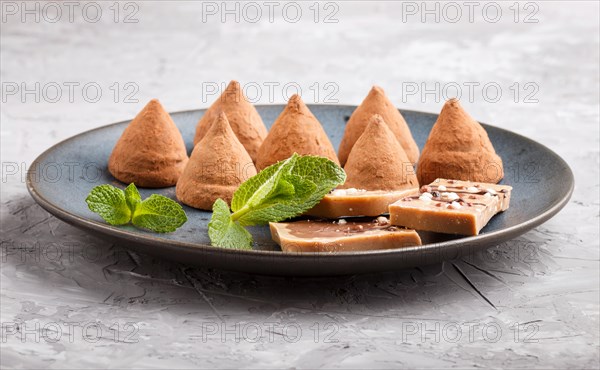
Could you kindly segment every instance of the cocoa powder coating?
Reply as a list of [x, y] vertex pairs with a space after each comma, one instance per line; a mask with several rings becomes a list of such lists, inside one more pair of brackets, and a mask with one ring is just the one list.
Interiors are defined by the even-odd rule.
[[350, 152], [355, 143], [362, 134], [371, 117], [375, 114], [379, 114], [388, 125], [390, 129], [402, 146], [407, 155], [409, 160], [413, 163], [417, 162], [419, 155], [419, 150], [407, 124], [403, 117], [396, 107], [390, 101], [381, 87], [374, 86], [366, 97], [353, 113], [346, 125], [345, 131], [339, 149], [338, 153], [341, 164], [345, 165]]
[[327, 135], [319, 122], [304, 103], [300, 97], [296, 94], [290, 98], [287, 105], [274, 123], [262, 145], [259, 150], [256, 160], [256, 166], [259, 171], [279, 161], [287, 159], [295, 153], [302, 155], [314, 155], [328, 158], [338, 164], [339, 162], [334, 149]]
[[204, 137], [195, 147], [188, 163], [176, 186], [176, 196], [179, 201], [191, 207], [207, 210], [212, 210], [213, 204], [219, 197], [230, 204], [235, 190], [246, 180], [256, 174], [256, 169], [249, 154], [234, 133], [229, 123], [225, 113], [221, 113], [212, 124]]
[[134, 182], [138, 187], [158, 188], [175, 185], [181, 174], [188, 160], [185, 144], [180, 132], [168, 113], [157, 99], [152, 99], [128, 125], [117, 142], [109, 158], [108, 165], [109, 172], [118, 180], [127, 184]]
[[254, 161], [255, 161], [258, 150], [267, 134], [267, 130], [259, 114], [253, 105], [246, 99], [238, 81], [231, 81], [219, 98], [209, 107], [197, 125], [194, 140], [194, 145], [198, 143], [202, 139], [221, 112], [226, 114], [232, 129], [236, 136], [246, 149]]
[[354, 145], [349, 155], [344, 168], [348, 180], [339, 188], [353, 188], [369, 190], [387, 190], [391, 191], [418, 188], [418, 181], [411, 161], [383, 118], [379, 115], [374, 115], [368, 121], [363, 133]]
[[455, 179], [478, 182], [498, 183], [504, 176], [502, 160], [496, 153], [492, 144], [484, 128], [464, 110], [457, 99], [450, 99], [445, 104], [433, 127], [422, 152], [417, 169], [417, 176], [421, 185], [428, 184], [439, 178]]

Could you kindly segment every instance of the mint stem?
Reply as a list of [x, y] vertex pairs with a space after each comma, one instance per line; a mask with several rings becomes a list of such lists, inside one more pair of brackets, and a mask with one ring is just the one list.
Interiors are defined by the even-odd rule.
[[246, 206], [235, 212], [231, 215], [231, 220], [233, 221], [237, 221], [238, 219], [252, 210], [250, 207]]

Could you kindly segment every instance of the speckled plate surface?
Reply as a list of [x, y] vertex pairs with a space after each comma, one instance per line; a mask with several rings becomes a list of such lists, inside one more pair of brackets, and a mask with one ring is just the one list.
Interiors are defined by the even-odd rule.
[[[250, 229], [254, 237], [255, 245], [253, 250], [234, 250], [211, 247], [206, 229], [212, 213], [185, 207], [189, 220], [183, 227], [171, 234], [156, 234], [131, 227], [116, 227], [106, 224], [100, 217], [89, 211], [84, 200], [94, 186], [107, 183], [123, 187], [107, 170], [107, 161], [114, 145], [129, 121], [106, 126], [77, 135], [50, 148], [34, 161], [27, 176], [27, 187], [33, 198], [45, 209], [64, 221], [132, 249], [189, 264], [262, 274], [302, 276], [333, 275], [395, 270], [457, 258], [511, 239], [542, 223], [558, 212], [569, 201], [574, 185], [573, 173], [563, 159], [544, 146], [517, 134], [492, 126], [484, 125], [498, 153], [504, 161], [505, 175], [502, 183], [514, 186], [510, 209], [494, 217], [478, 236], [462, 237], [422, 233], [423, 246], [402, 249], [328, 254], [318, 253], [283, 253], [271, 239], [268, 227], [254, 227]], [[310, 109], [319, 119], [337, 149], [344, 131], [345, 123], [355, 107], [335, 105], [310, 105]], [[420, 148], [423, 146], [437, 115], [412, 111], [402, 111]], [[190, 153], [196, 124], [204, 110], [173, 113], [172, 117], [181, 131]], [[266, 125], [270, 127], [282, 109], [282, 105], [256, 106]], [[156, 192], [175, 199], [174, 187], [162, 189], [140, 189], [143, 198]]]

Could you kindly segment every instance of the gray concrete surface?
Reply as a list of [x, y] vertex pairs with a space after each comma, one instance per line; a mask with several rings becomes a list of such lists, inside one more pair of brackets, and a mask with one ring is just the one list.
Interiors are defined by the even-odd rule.
[[[1, 367], [6, 368], [470, 368], [599, 368], [599, 8], [597, 2], [540, 1], [520, 4], [474, 2], [471, 20], [467, 4], [454, 5], [428, 2], [429, 14], [421, 2], [333, 2], [275, 3], [272, 20], [265, 2], [250, 5], [239, 3], [239, 22], [225, 13], [220, 2], [96, 2], [53, 5], [2, 1], [1, 56], [2, 103], [0, 112], [2, 169], [1, 210]], [[476, 119], [515, 131], [547, 145], [567, 160], [576, 175], [576, 190], [568, 206], [553, 219], [515, 240], [464, 260], [392, 273], [327, 279], [279, 279], [192, 268], [129, 252], [126, 248], [90, 236], [50, 216], [32, 201], [24, 186], [24, 170], [45, 148], [80, 132], [134, 116], [148, 99], [158, 96], [170, 111], [207, 107], [214, 98], [210, 89], [233, 78], [242, 82], [258, 103], [284, 103], [285, 87], [300, 86], [307, 102], [358, 104], [373, 83], [381, 85], [400, 108], [438, 112], [443, 94], [454, 95], [460, 87], [463, 103]], [[39, 5], [38, 17], [23, 10], [34, 8]]]

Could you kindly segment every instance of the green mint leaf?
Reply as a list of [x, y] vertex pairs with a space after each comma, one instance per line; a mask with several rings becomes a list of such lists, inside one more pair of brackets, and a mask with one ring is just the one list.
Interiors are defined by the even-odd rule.
[[131, 212], [134, 213], [137, 205], [141, 202], [141, 196], [137, 188], [134, 183], [131, 183], [125, 190], [125, 197], [128, 207], [129, 207]]
[[[239, 212], [243, 207], [251, 208], [259, 204], [265, 199], [279, 192], [283, 192], [290, 191], [290, 189], [278, 188], [280, 178], [294, 165], [299, 155], [295, 154], [286, 160], [283, 160], [264, 169], [256, 175], [241, 184], [234, 194], [231, 207], [234, 212]], [[283, 183], [281, 186], [285, 186]]]
[[246, 226], [266, 224], [270, 222], [275, 222], [291, 218], [300, 215], [310, 209], [320, 201], [311, 202], [311, 196], [317, 190], [317, 186], [313, 183], [309, 181], [305, 181], [296, 185], [295, 190], [298, 192], [291, 196], [279, 196], [268, 199], [262, 204], [254, 208], [250, 211], [240, 216], [237, 220], [241, 225]]
[[[245, 187], [243, 197], [247, 200], [247, 204], [242, 205], [239, 199], [231, 219], [244, 226], [257, 225], [280, 221], [300, 215], [313, 207], [331, 190], [345, 181], [346, 175], [342, 168], [333, 162], [326, 158], [314, 156], [299, 156], [295, 155], [281, 164], [272, 165], [278, 167], [277, 171], [270, 170], [271, 177], [267, 178], [258, 175], [247, 180], [240, 188]], [[263, 182], [271, 190], [257, 195], [264, 187], [255, 182]], [[257, 194], [251, 195], [247, 194], [250, 189], [257, 189]], [[238, 194], [237, 190], [234, 196], [234, 201]], [[290, 191], [290, 186], [294, 187], [294, 191]], [[267, 167], [263, 172], [271, 168]]]
[[112, 225], [121, 225], [126, 224], [130, 221], [132, 212], [131, 211], [126, 200], [125, 193], [120, 189], [110, 185], [101, 185], [93, 188], [86, 198], [86, 202], [90, 210], [99, 215], [108, 223]]
[[323, 196], [336, 187], [344, 183], [346, 179], [346, 174], [342, 168], [327, 158], [316, 156], [300, 156], [292, 173], [308, 181], [311, 181], [317, 185], [319, 195], [314, 195], [313, 199], [318, 197], [317, 202], [321, 200]]
[[231, 220], [229, 207], [226, 202], [221, 199], [217, 199], [213, 206], [213, 214], [211, 220], [208, 225], [208, 232], [212, 245], [225, 248], [250, 249], [252, 248], [252, 237], [248, 231], [238, 224]]
[[132, 218], [132, 222], [135, 226], [151, 230], [158, 233], [173, 232], [187, 221], [187, 217], [181, 205], [171, 199], [161, 195], [154, 194], [136, 205]]

